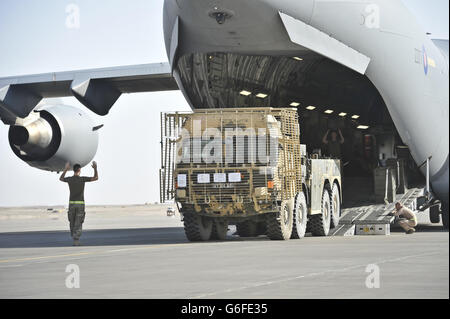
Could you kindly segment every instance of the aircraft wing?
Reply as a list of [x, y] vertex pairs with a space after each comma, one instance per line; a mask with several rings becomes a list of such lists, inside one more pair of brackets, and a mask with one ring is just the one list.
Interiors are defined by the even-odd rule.
[[32, 75], [14, 77], [0, 78], [0, 119], [6, 124], [14, 124], [17, 117], [22, 118], [27, 116], [43, 98], [74, 96], [84, 105], [94, 112], [100, 115], [106, 115], [122, 93], [128, 93], [179, 90], [178, 86], [172, 75], [170, 65], [166, 63], [149, 64], [106, 68]]

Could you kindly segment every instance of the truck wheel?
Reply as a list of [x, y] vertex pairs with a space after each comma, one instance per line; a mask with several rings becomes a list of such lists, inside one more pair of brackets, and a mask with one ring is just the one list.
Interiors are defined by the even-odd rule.
[[327, 236], [329, 232], [331, 223], [331, 218], [332, 208], [330, 200], [330, 197], [328, 189], [324, 189], [322, 198], [321, 209], [321, 214], [314, 215], [310, 216], [310, 225], [311, 231], [314, 236]]
[[257, 225], [257, 230], [256, 234], [257, 236], [262, 235], [266, 235], [267, 231], [267, 227], [266, 222], [258, 222]]
[[448, 204], [446, 205], [442, 205], [442, 221], [444, 228], [444, 229], [448, 230], [449, 228], [449, 213]]
[[195, 214], [189, 213], [184, 213], [184, 228], [186, 236], [189, 241], [206, 241], [210, 239], [212, 231], [213, 225], [212, 219]]
[[292, 233], [293, 225], [293, 200], [286, 200], [282, 202], [279, 215], [277, 214], [270, 214], [267, 218], [267, 236], [272, 240], [286, 240], [290, 239]]
[[340, 196], [338, 185], [335, 183], [333, 184], [331, 202], [332, 203], [331, 224], [331, 228], [336, 228], [339, 224], [340, 217], [341, 213], [341, 209]]
[[440, 217], [441, 213], [439, 209], [439, 206], [434, 206], [429, 209], [429, 214], [430, 222], [434, 224], [440, 223], [441, 219]]
[[303, 192], [300, 192], [296, 197], [294, 205], [294, 217], [293, 228], [292, 232], [291, 239], [299, 239], [305, 237], [307, 225], [307, 204], [305, 196]]
[[257, 223], [254, 222], [250, 220], [245, 221], [237, 224], [236, 227], [237, 232], [240, 237], [256, 237], [258, 232], [258, 227]]
[[213, 224], [211, 238], [213, 240], [226, 240], [227, 236], [228, 228], [228, 222], [224, 220], [217, 218], [213, 221]]

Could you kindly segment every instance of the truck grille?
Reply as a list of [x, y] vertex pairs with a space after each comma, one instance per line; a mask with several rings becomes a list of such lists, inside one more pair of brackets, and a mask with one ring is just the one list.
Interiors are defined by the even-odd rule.
[[[253, 202], [254, 188], [267, 188], [268, 183], [272, 181], [272, 176], [271, 171], [264, 168], [238, 170], [229, 168], [228, 170], [197, 170], [189, 175], [189, 171], [177, 170], [177, 175], [186, 175], [186, 184], [181, 187], [177, 186], [177, 190], [185, 190], [187, 195], [183, 198], [177, 197], [177, 201], [188, 203], [208, 204], [212, 201], [220, 203], [249, 203]], [[226, 176], [226, 182], [214, 182], [214, 175], [219, 173]], [[198, 179], [198, 175], [209, 175], [210, 183], [200, 183]], [[240, 175], [240, 181], [236, 182], [230, 181], [229, 174]], [[267, 191], [267, 195], [258, 199], [266, 200], [270, 199], [271, 194]]]

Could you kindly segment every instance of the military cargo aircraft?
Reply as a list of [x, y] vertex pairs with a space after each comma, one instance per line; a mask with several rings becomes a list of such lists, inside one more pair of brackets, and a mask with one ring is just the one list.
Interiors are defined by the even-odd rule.
[[[370, 167], [371, 162], [398, 157], [406, 149], [416, 169], [420, 169], [430, 185], [430, 203], [440, 199], [443, 221], [448, 229], [449, 183], [449, 77], [448, 73], [449, 49], [448, 40], [433, 40], [418, 24], [415, 18], [400, 0], [364, 0], [354, 1], [332, 0], [195, 0], [165, 0], [163, 13], [165, 41], [169, 63], [128, 66], [4, 78], [0, 78], [0, 119], [10, 127], [9, 139], [12, 150], [22, 160], [39, 169], [60, 172], [69, 159], [85, 165], [94, 157], [98, 142], [98, 129], [81, 110], [65, 106], [54, 106], [33, 112], [43, 98], [73, 96], [89, 109], [99, 115], [106, 115], [122, 93], [181, 90], [193, 109], [236, 107], [298, 107], [302, 120], [304, 144], [321, 147], [316, 135], [328, 127], [346, 129], [348, 146], [343, 157], [357, 159], [361, 167]], [[81, 135], [84, 142], [75, 155], [71, 150]]]

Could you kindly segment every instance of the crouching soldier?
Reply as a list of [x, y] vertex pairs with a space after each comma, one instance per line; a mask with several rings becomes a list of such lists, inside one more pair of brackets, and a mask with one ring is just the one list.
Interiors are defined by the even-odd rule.
[[417, 226], [417, 218], [414, 212], [406, 207], [404, 207], [401, 203], [397, 202], [395, 205], [395, 209], [392, 213], [393, 216], [400, 217], [400, 219], [398, 223], [404, 230], [407, 234], [411, 234], [415, 232], [415, 228], [413, 228]]

